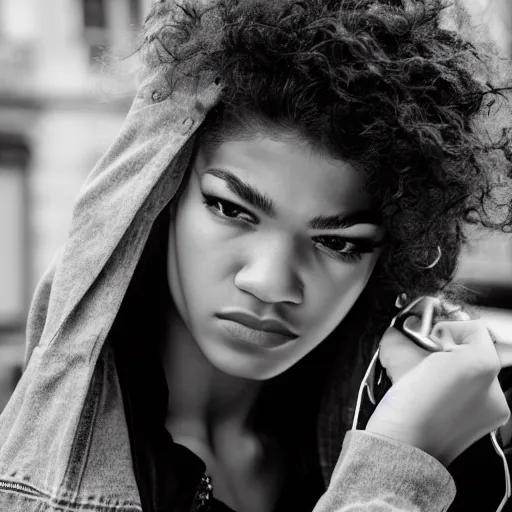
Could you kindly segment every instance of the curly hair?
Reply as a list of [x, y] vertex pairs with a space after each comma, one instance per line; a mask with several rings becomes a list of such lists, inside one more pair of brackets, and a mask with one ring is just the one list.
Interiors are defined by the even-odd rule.
[[[486, 117], [494, 116], [498, 106], [506, 110], [507, 88], [488, 81], [487, 54], [455, 33], [439, 27], [445, 6], [438, 0], [212, 0], [206, 3], [184, 0], [178, 4], [172, 1], [156, 2], [145, 23], [142, 51], [145, 67], [165, 74], [171, 92], [178, 75], [209, 72], [223, 85], [219, 105], [209, 113], [199, 132], [200, 139], [212, 145], [230, 137], [240, 137], [254, 126], [276, 133], [294, 132], [309, 145], [336, 158], [349, 161], [366, 174], [368, 187], [388, 233], [388, 242], [365, 291], [343, 324], [344, 330], [332, 334], [332, 339], [357, 331], [358, 346], [365, 354], [357, 353], [358, 361], [374, 346], [394, 313], [394, 299], [401, 291], [413, 296], [443, 292], [453, 299], [461, 295], [452, 285], [461, 249], [468, 240], [467, 227], [473, 225], [509, 232], [512, 225], [512, 204], [510, 197], [512, 170], [512, 129], [505, 124], [498, 137], [485, 128]], [[440, 246], [443, 257], [435, 267], [426, 269]], [[316, 353], [341, 350], [332, 342], [319, 347]], [[345, 351], [342, 369], [355, 369]], [[360, 343], [366, 335], [371, 341]], [[347, 331], [347, 325], [359, 326]]]
[[[370, 192], [386, 226], [390, 242], [380, 262], [382, 286], [391, 287], [395, 295], [405, 289], [411, 296], [439, 291], [452, 280], [468, 224], [480, 224], [495, 229], [509, 230], [512, 223], [512, 209], [496, 200], [497, 177], [496, 150], [501, 150], [503, 175], [511, 174], [512, 158], [511, 129], [504, 128], [501, 140], [486, 141], [475, 125], [484, 108], [504, 94], [504, 90], [476, 78], [474, 70], [485, 65], [474, 46], [438, 26], [443, 6], [440, 0], [281, 0], [273, 3], [260, 0], [214, 0], [207, 3], [162, 1], [155, 4], [145, 23], [145, 38], [142, 49], [146, 66], [164, 70], [172, 87], [173, 77], [183, 73], [213, 72], [223, 86], [219, 107], [210, 113], [199, 134], [209, 141], [240, 135], [242, 127], [261, 126], [272, 132], [294, 131], [311, 145], [339, 159], [351, 161], [366, 173]], [[436, 255], [437, 245], [442, 249], [441, 263], [428, 271], [423, 270]]]

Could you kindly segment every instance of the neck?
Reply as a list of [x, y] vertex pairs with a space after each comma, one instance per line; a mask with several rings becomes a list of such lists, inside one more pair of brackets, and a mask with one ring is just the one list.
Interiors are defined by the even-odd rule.
[[261, 387], [262, 382], [231, 376], [221, 371], [212, 365], [199, 348], [177, 312], [172, 312], [168, 318], [166, 335], [161, 354], [161, 358], [167, 381], [169, 394], [167, 425], [174, 425], [176, 429], [190, 431], [192, 427], [209, 437], [211, 430], [220, 425], [233, 427], [245, 430], [250, 429], [249, 417]]

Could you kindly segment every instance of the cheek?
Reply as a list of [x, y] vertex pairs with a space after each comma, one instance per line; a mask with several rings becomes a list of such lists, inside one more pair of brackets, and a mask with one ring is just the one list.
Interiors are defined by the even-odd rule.
[[202, 270], [209, 267], [208, 258], [212, 256], [212, 243], [213, 235], [208, 228], [204, 214], [201, 210], [202, 204], [197, 205], [189, 201], [184, 201], [180, 206], [175, 220], [176, 248], [177, 262], [183, 280], [187, 281], [202, 278]]
[[222, 237], [222, 227], [213, 219], [211, 214], [197, 196], [193, 193], [184, 197], [178, 209], [175, 221], [175, 237], [177, 264], [183, 289], [188, 294], [203, 295], [214, 285], [217, 290], [219, 280], [226, 275], [229, 262], [229, 253]]
[[283, 372], [298, 362], [326, 339], [342, 321], [356, 301], [365, 287], [375, 265], [377, 258], [369, 258], [358, 265], [344, 265], [333, 274], [325, 274], [322, 278], [317, 277], [310, 285], [307, 301], [301, 308], [301, 336], [298, 343], [291, 345], [286, 351], [282, 351], [265, 378], [270, 378]]
[[320, 336], [324, 338], [330, 334], [344, 318], [359, 297], [370, 277], [379, 255], [372, 255], [355, 265], [342, 265], [337, 272], [328, 273], [322, 280], [318, 279], [311, 283], [310, 293], [308, 299], [308, 312], [309, 324], [313, 330], [318, 332]]
[[202, 213], [196, 205], [185, 205], [180, 211], [176, 219], [176, 239], [178, 251], [182, 257], [195, 257], [203, 252], [208, 252], [207, 249], [211, 242], [211, 235], [204, 221]]

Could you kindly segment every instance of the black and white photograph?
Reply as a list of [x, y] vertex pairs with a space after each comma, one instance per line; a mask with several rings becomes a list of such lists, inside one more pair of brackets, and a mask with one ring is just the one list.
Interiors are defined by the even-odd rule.
[[0, 0], [0, 512], [512, 512], [512, 0]]

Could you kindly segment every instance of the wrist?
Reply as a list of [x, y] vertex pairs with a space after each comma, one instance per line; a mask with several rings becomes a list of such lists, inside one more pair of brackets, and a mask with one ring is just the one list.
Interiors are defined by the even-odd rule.
[[420, 433], [409, 430], [399, 425], [395, 426], [373, 422], [371, 417], [365, 430], [371, 434], [412, 446], [426, 453], [434, 458], [446, 467], [452, 462], [453, 458], [448, 455], [441, 447], [430, 441]]

